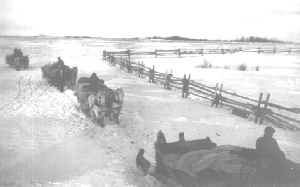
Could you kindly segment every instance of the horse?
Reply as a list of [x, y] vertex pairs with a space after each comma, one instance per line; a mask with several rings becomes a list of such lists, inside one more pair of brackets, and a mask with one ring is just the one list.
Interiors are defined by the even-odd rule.
[[103, 90], [99, 90], [99, 92], [98, 93], [94, 95], [90, 95], [88, 98], [88, 100], [89, 108], [92, 120], [92, 122], [95, 122], [101, 126], [104, 127], [104, 117], [106, 112], [105, 97], [105, 93]]
[[110, 122], [112, 119], [116, 119], [116, 123], [119, 124], [119, 115], [123, 105], [124, 101], [124, 94], [123, 87], [119, 88], [115, 89], [117, 90], [113, 90], [109, 88], [106, 89], [105, 97], [105, 101], [107, 109], [107, 114], [109, 118]]
[[62, 69], [62, 79], [63, 85], [70, 89], [74, 89], [74, 85], [76, 84], [77, 74], [78, 70], [77, 67], [70, 68], [69, 66], [64, 65]]

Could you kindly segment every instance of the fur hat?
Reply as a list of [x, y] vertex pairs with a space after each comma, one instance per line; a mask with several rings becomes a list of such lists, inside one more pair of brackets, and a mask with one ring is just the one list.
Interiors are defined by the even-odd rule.
[[275, 131], [273, 127], [268, 126], [268, 127], [265, 128], [264, 132], [267, 133], [267, 132], [270, 133], [275, 133]]

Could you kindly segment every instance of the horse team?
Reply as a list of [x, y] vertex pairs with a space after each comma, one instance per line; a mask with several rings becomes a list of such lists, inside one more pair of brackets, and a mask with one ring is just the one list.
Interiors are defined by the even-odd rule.
[[[78, 79], [77, 83], [74, 88], [74, 94], [77, 98], [77, 100], [80, 104], [81, 109], [87, 116], [91, 117], [92, 121], [98, 124], [103, 127], [105, 126], [104, 122], [104, 118], [107, 117], [111, 120], [116, 120], [116, 123], [119, 124], [119, 117], [124, 101], [124, 93], [123, 88], [118, 88], [114, 90], [108, 87], [104, 84], [104, 80], [98, 78], [94, 72], [91, 77], [82, 77]], [[96, 77], [95, 81], [92, 77]]]
[[[118, 125], [119, 123], [119, 116], [122, 109], [123, 104], [124, 100], [124, 93], [123, 88], [118, 88], [114, 90], [108, 87], [104, 84], [104, 80], [98, 78], [95, 72], [91, 77], [82, 77], [78, 79], [76, 84], [78, 70], [76, 66], [71, 68], [65, 64], [58, 56], [58, 62], [50, 63], [46, 65], [41, 68], [42, 72], [42, 77], [46, 80], [48, 84], [54, 86], [62, 92], [67, 89], [71, 89], [74, 90], [74, 94], [77, 98], [77, 100], [80, 104], [81, 109], [86, 116], [90, 117], [92, 121], [98, 124], [103, 127], [105, 126], [104, 122], [104, 118], [108, 117], [110, 121], [115, 120]], [[28, 68], [29, 62], [28, 56], [24, 56], [21, 49], [14, 48], [14, 54], [10, 55], [6, 55], [6, 62], [9, 66], [18, 69], [16, 70], [24, 69]]]
[[6, 55], [6, 64], [10, 65], [8, 66], [14, 68], [19, 71], [22, 69], [27, 69], [29, 65], [29, 58], [28, 56], [24, 56], [22, 51], [21, 50], [21, 49], [14, 48], [14, 53], [10, 55]]

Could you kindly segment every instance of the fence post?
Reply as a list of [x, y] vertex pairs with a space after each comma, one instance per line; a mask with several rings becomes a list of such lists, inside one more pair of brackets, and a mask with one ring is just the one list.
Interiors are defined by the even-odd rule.
[[179, 58], [181, 58], [181, 52], [179, 48], [178, 50]]
[[152, 75], [152, 83], [155, 83], [154, 76], [155, 70], [155, 66], [153, 64]]
[[132, 73], [132, 70], [131, 61], [129, 57], [129, 63], [130, 73]]
[[201, 48], [201, 56], [203, 56], [203, 48]]
[[260, 111], [261, 113], [260, 108], [260, 106], [263, 94], [264, 93], [260, 93], [258, 105], [258, 107], [256, 113], [255, 122], [256, 124], [259, 116], [260, 118]]
[[224, 54], [224, 49], [221, 49], [222, 55]]
[[239, 47], [239, 51], [242, 51], [242, 49], [243, 48]]
[[221, 107], [222, 105], [223, 107], [222, 98], [222, 94], [221, 96], [223, 85], [224, 84], [221, 84], [219, 92], [219, 94], [217, 94], [216, 99], [216, 109], [218, 106], [220, 100]]
[[182, 88], [182, 98], [184, 98], [185, 89], [185, 85], [186, 75], [185, 73], [184, 76], [182, 80], [183, 85]]
[[130, 62], [130, 49], [128, 49], [127, 53], [128, 51], [128, 58]]
[[103, 59], [106, 59], [106, 48], [103, 52]]
[[123, 62], [122, 55], [120, 58], [120, 69], [122, 69]]
[[167, 90], [171, 90], [170, 84], [171, 84], [173, 73], [172, 75], [172, 70], [171, 68], [170, 74], [167, 74], [167, 78], [166, 87]]
[[128, 59], [127, 62], [127, 67], [128, 73], [132, 73], [131, 64], [130, 59]]
[[274, 54], [276, 54], [276, 47], [274, 47]]
[[264, 109], [264, 115], [261, 116], [260, 124], [263, 124], [265, 112], [266, 112], [267, 107], [270, 96], [270, 94], [268, 94], [265, 102]]
[[291, 52], [291, 48], [289, 48], [289, 55]]
[[112, 60], [112, 65], [115, 65], [115, 58], [113, 53]]
[[260, 54], [260, 46], [258, 49], [258, 54]]
[[217, 93], [218, 87], [218, 83], [216, 83], [215, 92], [214, 97], [212, 101], [211, 107], [213, 107], [216, 101]]
[[164, 88], [165, 90], [167, 86], [167, 82], [168, 70], [166, 70], [164, 84]]
[[123, 61], [123, 64], [122, 69], [125, 69], [125, 66], [127, 62], [127, 61], [126, 57]]
[[153, 68], [152, 70], [149, 66], [149, 83], [154, 83], [154, 66], [153, 64]]
[[140, 71], [143, 76], [144, 72], [144, 65], [142, 60], [141, 65], [142, 66], [140, 70]]
[[157, 49], [155, 49], [155, 59], [157, 56]]
[[140, 78], [140, 62], [138, 60], [138, 74]]
[[186, 95], [184, 96], [188, 97], [189, 95], [188, 90], [189, 92], [189, 86], [191, 74], [189, 74], [188, 81], [187, 82], [187, 86]]
[[183, 83], [182, 90], [182, 97], [185, 98], [189, 95], [188, 93], [190, 78], [190, 73], [188, 79], [186, 78], [186, 74], [184, 74], [184, 76], [182, 80], [182, 85]]

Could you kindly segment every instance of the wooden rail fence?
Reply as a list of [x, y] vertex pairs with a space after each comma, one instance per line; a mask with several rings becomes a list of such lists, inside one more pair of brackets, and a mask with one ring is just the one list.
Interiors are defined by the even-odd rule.
[[141, 56], [150, 55], [155, 57], [155, 58], [163, 56], [177, 56], [180, 58], [184, 55], [186, 56], [191, 55], [195, 55], [214, 54], [225, 54], [230, 53], [230, 54], [238, 52], [246, 52], [259, 53], [257, 54], [264, 53], [274, 53], [272, 54], [281, 53], [291, 53], [300, 52], [300, 48], [299, 48], [277, 49], [276, 47], [267, 49], [268, 48], [246, 48], [242, 49], [240, 46], [239, 48], [213, 49], [188, 49], [190, 50], [183, 49], [165, 50], [159, 49], [155, 49], [155, 51], [143, 51], [133, 51], [129, 49], [125, 51], [108, 51], [104, 50], [103, 53], [103, 59], [105, 59], [109, 56], [128, 56], [126, 57], [130, 59], [130, 57], [135, 56]]
[[128, 73], [133, 73], [142, 78], [148, 77], [150, 83], [154, 83], [163, 85], [165, 90], [174, 88], [181, 90], [183, 99], [189, 96], [210, 100], [211, 104], [211, 107], [226, 106], [232, 108], [232, 113], [241, 117], [246, 118], [251, 114], [255, 116], [255, 123], [263, 124], [264, 120], [278, 127], [295, 131], [300, 131], [300, 122], [297, 118], [300, 113], [300, 108], [291, 108], [270, 102], [270, 94], [267, 94], [265, 101], [263, 98], [263, 93], [261, 93], [258, 99], [243, 96], [237, 93], [231, 92], [223, 89], [223, 84], [219, 86], [218, 82], [215, 87], [206, 86], [191, 79], [191, 74], [187, 78], [186, 74], [181, 78], [173, 76], [172, 71], [169, 74], [168, 71], [162, 73], [155, 71], [155, 66], [147, 67], [141, 62], [135, 62], [130, 59], [131, 52], [126, 58], [120, 56], [118, 57], [114, 56], [118, 53], [107, 53], [103, 52], [103, 58], [109, 61], [109, 65], [120, 65], [120, 69], [127, 69]]

